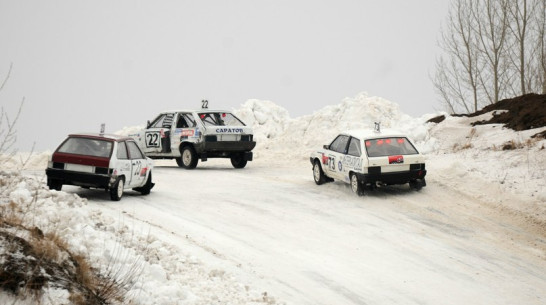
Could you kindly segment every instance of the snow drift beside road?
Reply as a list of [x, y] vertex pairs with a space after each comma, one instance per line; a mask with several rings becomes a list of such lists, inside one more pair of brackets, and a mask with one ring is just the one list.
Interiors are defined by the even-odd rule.
[[305, 159], [309, 157], [309, 151], [330, 143], [339, 132], [352, 129], [372, 129], [375, 122], [381, 122], [381, 128], [388, 128], [402, 131], [408, 134], [416, 143], [422, 151], [428, 151], [426, 144], [428, 137], [427, 127], [425, 122], [435, 115], [430, 114], [417, 118], [413, 118], [401, 112], [397, 104], [379, 97], [370, 97], [365, 93], [361, 93], [352, 98], [346, 98], [339, 104], [325, 107], [312, 114], [290, 119], [287, 110], [269, 101], [249, 100], [238, 109], [233, 112], [247, 124], [253, 127], [257, 145], [255, 149], [256, 158], [265, 159], [283, 156], [289, 159]]

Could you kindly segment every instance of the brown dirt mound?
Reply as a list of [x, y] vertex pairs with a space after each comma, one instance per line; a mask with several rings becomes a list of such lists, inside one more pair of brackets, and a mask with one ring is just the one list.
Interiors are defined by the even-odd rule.
[[527, 94], [516, 98], [502, 100], [494, 104], [485, 107], [479, 111], [469, 115], [471, 117], [497, 110], [509, 110], [507, 112], [496, 114], [489, 120], [476, 122], [472, 124], [474, 125], [492, 124], [497, 123], [503, 124], [507, 127], [517, 131], [526, 130], [546, 126], [546, 95], [531, 94]]
[[[456, 116], [465, 116], [472, 117], [493, 111], [499, 111], [489, 120], [474, 122], [471, 126], [489, 124], [504, 124], [504, 126], [517, 131], [532, 129], [546, 126], [546, 94], [541, 95], [532, 93], [509, 99], [505, 99], [485, 107], [481, 110], [471, 114], [465, 115], [453, 115]], [[442, 115], [431, 119], [427, 122], [439, 123], [446, 118]], [[546, 131], [532, 136], [546, 138]], [[507, 112], [500, 113], [500, 110], [507, 110]]]

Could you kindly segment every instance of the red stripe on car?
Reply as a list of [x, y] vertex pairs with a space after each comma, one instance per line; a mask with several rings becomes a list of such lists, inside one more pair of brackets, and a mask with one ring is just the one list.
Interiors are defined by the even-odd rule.
[[89, 156], [70, 154], [57, 152], [53, 154], [52, 159], [53, 162], [77, 164], [108, 168], [110, 159], [109, 158], [101, 157]]

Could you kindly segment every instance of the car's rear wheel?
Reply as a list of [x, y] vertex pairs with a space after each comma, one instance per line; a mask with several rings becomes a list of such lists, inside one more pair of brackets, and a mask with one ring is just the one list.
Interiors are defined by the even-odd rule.
[[182, 159], [181, 157], [177, 157], [176, 159], [175, 157], [176, 162], [179, 167], [184, 167], [182, 160]]
[[315, 183], [318, 185], [325, 184], [323, 183], [327, 182], [327, 178], [324, 173], [318, 160], [316, 160], [313, 165], [313, 175]]
[[193, 147], [191, 146], [184, 146], [182, 149], [182, 157], [181, 155], [182, 163], [183, 167], [187, 169], [193, 169], [197, 166], [198, 160], [197, 155]]
[[247, 160], [245, 159], [243, 154], [238, 154], [231, 157], [231, 162], [234, 168], [243, 168], [246, 166], [247, 162]]
[[350, 180], [351, 188], [354, 193], [360, 196], [364, 195], [363, 194], [363, 186], [360, 180], [356, 174], [355, 173], [351, 173]]
[[110, 189], [110, 196], [111, 200], [115, 201], [119, 201], [122, 198], [124, 190], [124, 182], [125, 182], [123, 177], [118, 177], [116, 181], [112, 187]]
[[150, 170], [147, 181], [145, 185], [139, 189], [139, 191], [142, 195], [146, 195], [150, 194], [151, 190], [152, 189], [154, 185], [152, 182], [152, 173]]
[[410, 188], [411, 188], [417, 191], [421, 190], [423, 186], [423, 183], [421, 181], [417, 180], [412, 180], [409, 182]]
[[59, 180], [53, 179], [48, 178], [47, 180], [47, 184], [50, 190], [52, 190], [61, 191], [63, 183]]

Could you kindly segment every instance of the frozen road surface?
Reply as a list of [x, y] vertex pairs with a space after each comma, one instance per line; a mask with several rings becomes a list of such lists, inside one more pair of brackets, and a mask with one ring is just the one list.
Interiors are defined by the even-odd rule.
[[546, 262], [543, 252], [546, 247], [542, 235], [527, 229], [520, 221], [496, 210], [494, 204], [483, 202], [451, 187], [449, 181], [442, 181], [429, 171], [428, 186], [418, 193], [405, 186], [383, 188], [362, 197], [355, 196], [346, 184], [338, 182], [318, 186], [313, 182], [310, 162], [299, 161], [289, 164], [284, 160], [277, 162], [254, 161], [242, 170], [233, 169], [228, 160], [210, 160], [193, 170], [179, 169], [173, 161], [158, 161], [154, 173], [156, 186], [148, 197], [128, 191], [120, 202], [111, 202], [104, 192], [68, 187], [64, 191], [75, 192], [88, 199], [90, 204], [112, 213], [128, 215], [130, 222], [150, 227], [152, 234], [186, 252], [193, 253], [206, 263], [231, 274], [241, 281], [263, 290], [275, 298], [276, 303], [317, 305], [348, 304], [546, 304]]

